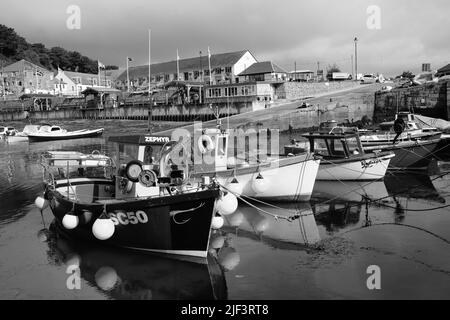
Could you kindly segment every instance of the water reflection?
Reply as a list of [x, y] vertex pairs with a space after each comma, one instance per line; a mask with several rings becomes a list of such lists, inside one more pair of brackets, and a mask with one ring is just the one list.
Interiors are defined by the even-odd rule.
[[[232, 215], [225, 217], [225, 231], [234, 233], [242, 237], [246, 237], [260, 241], [275, 248], [288, 249], [298, 249], [305, 245], [313, 244], [320, 241], [320, 237], [316, 222], [311, 207], [308, 203], [296, 204], [298, 203], [273, 205], [267, 204], [255, 203], [248, 205], [241, 203], [237, 211]], [[286, 220], [287, 217], [292, 217], [291, 221]]]
[[[390, 195], [397, 198], [418, 199], [426, 200], [430, 202], [445, 203], [445, 199], [435, 187], [431, 179], [436, 180], [427, 175], [418, 173], [417, 174], [407, 173], [397, 173], [394, 175], [388, 175], [385, 179], [385, 185]], [[446, 179], [441, 180], [445, 181]]]
[[128, 251], [97, 246], [92, 244], [72, 241], [59, 236], [55, 229], [51, 224], [50, 231], [44, 230], [39, 231], [38, 236], [39, 240], [48, 242], [48, 258], [51, 264], [71, 266], [79, 266], [81, 277], [92, 286], [98, 288], [106, 297], [114, 299], [152, 299], [156, 300], [165, 299], [175, 300], [198, 299], [227, 299], [227, 289], [223, 272], [215, 257], [209, 256], [206, 264], [175, 260], [163, 257], [145, 255]]

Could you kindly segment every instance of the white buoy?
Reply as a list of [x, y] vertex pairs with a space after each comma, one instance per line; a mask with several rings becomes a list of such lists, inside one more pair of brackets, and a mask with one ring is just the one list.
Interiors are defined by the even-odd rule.
[[62, 220], [62, 223], [65, 228], [69, 230], [75, 229], [79, 224], [79, 217], [73, 214], [73, 212], [68, 212], [70, 213], [65, 214]]
[[34, 202], [38, 209], [42, 210], [46, 209], [49, 205], [49, 201], [40, 196], [38, 196], [35, 200], [35, 202]]
[[113, 221], [109, 218], [108, 217], [104, 218], [101, 215], [94, 223], [92, 227], [92, 230], [93, 234], [97, 239], [102, 240], [107, 240], [113, 236], [115, 230], [115, 226]]
[[259, 175], [252, 181], [252, 186], [253, 190], [257, 193], [263, 193], [267, 191], [270, 187], [270, 181], [266, 178], [264, 178], [261, 174], [257, 174]]
[[229, 183], [226, 186], [226, 188], [234, 194], [237, 195], [241, 195], [243, 192], [244, 187], [242, 183], [240, 183], [236, 178], [232, 178], [234, 179]]
[[224, 224], [224, 219], [220, 216], [216, 216], [212, 218], [211, 227], [216, 230], [222, 228]]
[[117, 273], [114, 268], [107, 266], [103, 266], [105, 267], [102, 267], [97, 271], [95, 275], [95, 279], [96, 283], [101, 290], [107, 291], [112, 290], [116, 285], [118, 281], [118, 277]]
[[238, 202], [237, 197], [230, 192], [227, 192], [227, 193], [217, 200], [217, 205], [216, 207], [219, 213], [220, 214], [225, 216], [233, 214], [236, 211], [238, 207]]

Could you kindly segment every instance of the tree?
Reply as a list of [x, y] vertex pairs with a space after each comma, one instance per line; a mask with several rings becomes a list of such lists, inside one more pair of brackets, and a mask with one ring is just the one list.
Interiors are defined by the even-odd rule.
[[410, 71], [404, 71], [401, 75], [401, 77], [406, 78], [411, 80], [416, 76]]
[[328, 80], [332, 80], [332, 77], [333, 73], [337, 72], [341, 72], [341, 70], [337, 64], [335, 63], [332, 65], [328, 65], [327, 70], [327, 78]]
[[[6, 64], [23, 59], [40, 65], [50, 70], [56, 70], [58, 67], [64, 70], [84, 72], [87, 73], [97, 73], [98, 69], [97, 61], [89, 58], [76, 51], [68, 51], [60, 47], [54, 47], [50, 49], [46, 48], [44, 44], [40, 43], [29, 44], [24, 38], [19, 36], [12, 28], [0, 24], [0, 59]], [[114, 66], [110, 66], [112, 71]]]

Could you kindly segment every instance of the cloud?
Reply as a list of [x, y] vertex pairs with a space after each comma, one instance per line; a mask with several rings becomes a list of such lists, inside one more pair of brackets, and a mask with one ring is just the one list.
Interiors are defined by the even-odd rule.
[[[49, 46], [61, 46], [71, 50], [77, 50], [93, 58], [99, 58], [109, 64], [124, 65], [126, 56], [132, 56], [135, 63], [146, 64], [148, 57], [147, 29], [152, 28], [152, 56], [154, 61], [165, 61], [174, 59], [177, 47], [182, 57], [196, 56], [210, 45], [212, 52], [221, 52], [250, 49], [259, 60], [272, 60], [287, 69], [292, 69], [296, 61], [299, 68], [316, 69], [318, 60], [323, 67], [334, 62], [351, 72], [351, 57], [354, 53], [353, 37], [358, 36], [358, 51], [359, 71], [378, 72], [394, 75], [406, 69], [418, 71], [422, 62], [429, 62], [436, 68], [450, 62], [448, 34], [450, 23], [447, 17], [450, 7], [450, 2], [443, 0], [435, 0], [428, 2], [417, 0], [310, 0], [306, 1], [290, 0], [229, 0], [225, 1], [207, 0], [132, 0], [128, 1], [106, 0], [89, 1], [85, 0], [39, 0], [31, 2], [26, 0], [2, 0], [2, 7], [8, 9], [0, 11], [0, 21], [11, 27], [32, 42], [41, 42]], [[81, 6], [82, 30], [70, 30], [66, 29], [67, 7], [73, 4]], [[366, 10], [369, 5], [377, 5], [381, 11], [381, 30], [368, 30], [366, 23], [368, 16]]]

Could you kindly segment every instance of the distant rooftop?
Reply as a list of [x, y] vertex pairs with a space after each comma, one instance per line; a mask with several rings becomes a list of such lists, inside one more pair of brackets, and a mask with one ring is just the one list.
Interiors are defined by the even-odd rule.
[[285, 70], [270, 61], [266, 61], [262, 62], [258, 62], [253, 64], [249, 67], [239, 74], [239, 76], [244, 76], [260, 74], [275, 73], [287, 73]]
[[[242, 50], [234, 52], [215, 54], [211, 54], [211, 68], [231, 66], [238, 62], [248, 50]], [[187, 71], [200, 70], [200, 66], [204, 70], [208, 69], [208, 56], [206, 51], [201, 56], [179, 60], [179, 69], [180, 73]], [[175, 59], [171, 61], [161, 63], [151, 64], [151, 75], [164, 74], [173, 74], [177, 72], [177, 63]], [[133, 75], [133, 77], [144, 78], [148, 77], [148, 64], [143, 66], [129, 67], [129, 73]], [[120, 80], [126, 80], [126, 70], [117, 78]]]
[[4, 67], [3, 70], [5, 72], [16, 72], [26, 70], [33, 70], [38, 69], [39, 71], [43, 71], [48, 73], [52, 72], [50, 71], [39, 64], [33, 63], [27, 60], [23, 59], [21, 60], [13, 63]]
[[447, 65], [441, 68], [437, 71], [438, 74], [449, 73], [450, 71], [450, 64]]

